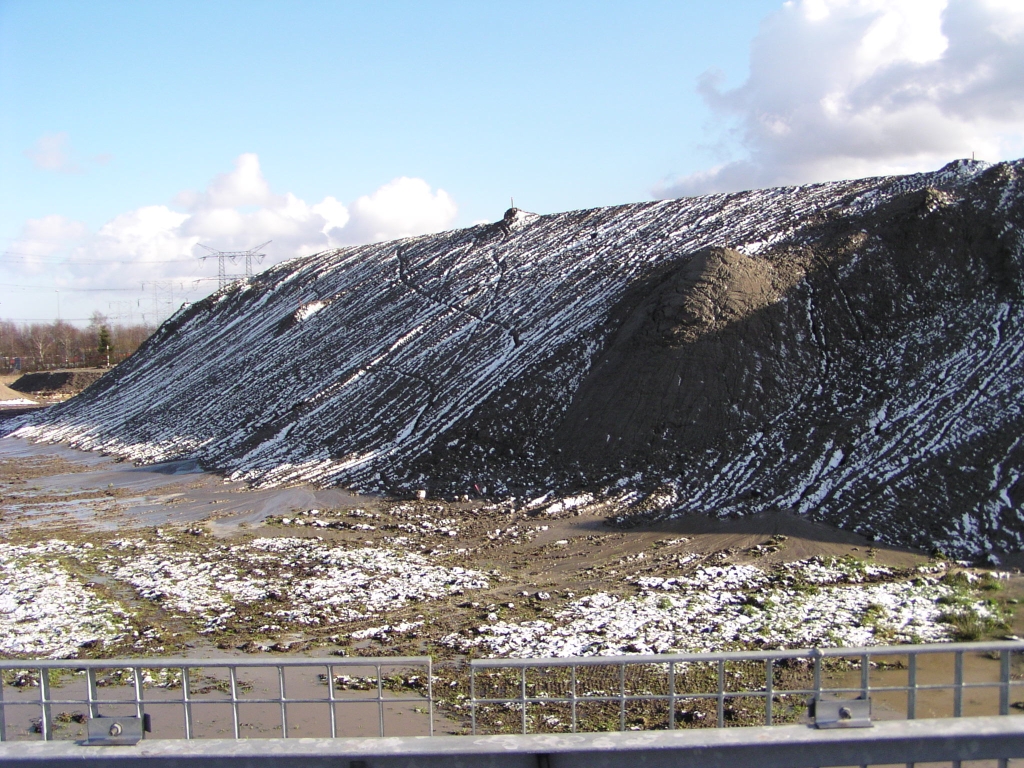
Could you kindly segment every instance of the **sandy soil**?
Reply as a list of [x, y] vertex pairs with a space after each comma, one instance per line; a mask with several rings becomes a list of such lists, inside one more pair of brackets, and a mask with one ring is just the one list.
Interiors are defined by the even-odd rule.
[[11, 382], [5, 382], [0, 382], [0, 401], [24, 400], [28, 399], [34, 402], [38, 402], [35, 398], [28, 394], [15, 391], [6, 385]]

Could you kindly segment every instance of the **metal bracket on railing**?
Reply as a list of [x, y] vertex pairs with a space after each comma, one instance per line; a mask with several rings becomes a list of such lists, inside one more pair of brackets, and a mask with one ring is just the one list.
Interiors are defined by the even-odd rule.
[[815, 727], [819, 729], [852, 728], [863, 728], [872, 727], [871, 714], [871, 702], [869, 697], [862, 697], [855, 699], [842, 699], [822, 694], [813, 699], [810, 704], [811, 708], [810, 714], [814, 719]]
[[88, 735], [86, 744], [96, 746], [124, 745], [128, 746], [137, 744], [143, 737], [145, 732], [151, 732], [151, 725], [149, 713], [140, 717], [136, 716], [114, 717], [91, 717], [88, 722]]

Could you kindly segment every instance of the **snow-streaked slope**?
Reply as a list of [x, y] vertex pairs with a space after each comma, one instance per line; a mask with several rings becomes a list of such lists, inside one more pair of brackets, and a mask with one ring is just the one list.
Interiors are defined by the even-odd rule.
[[934, 543], [962, 553], [1020, 545], [1023, 528], [1015, 493], [1024, 458], [1019, 443], [1024, 343], [1021, 267], [1024, 257], [1024, 165], [959, 162], [934, 173], [691, 198], [541, 216], [519, 212], [494, 225], [334, 251], [286, 262], [178, 313], [132, 358], [77, 398], [41, 414], [17, 433], [146, 462], [186, 458], [260, 484], [312, 481], [383, 490], [416, 487], [462, 492], [476, 484], [498, 494], [581, 487], [660, 488], [658, 509], [744, 513], [781, 505], [904, 543]]

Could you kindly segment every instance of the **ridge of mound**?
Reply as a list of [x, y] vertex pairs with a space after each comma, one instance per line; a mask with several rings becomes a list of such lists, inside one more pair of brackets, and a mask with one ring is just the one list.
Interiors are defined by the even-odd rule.
[[1024, 530], [1020, 498], [1024, 333], [1024, 161], [990, 165], [960, 160], [937, 172], [679, 199], [541, 216], [512, 211], [497, 224], [322, 253], [286, 262], [178, 312], [132, 357], [79, 396], [38, 415], [16, 433], [147, 462], [186, 459], [257, 484], [336, 483], [373, 491], [427, 488], [433, 493], [462, 493], [477, 486], [487, 494], [528, 498], [550, 491], [616, 499], [631, 515], [736, 514], [788, 509], [900, 545], [934, 547], [972, 557], [1021, 547]]

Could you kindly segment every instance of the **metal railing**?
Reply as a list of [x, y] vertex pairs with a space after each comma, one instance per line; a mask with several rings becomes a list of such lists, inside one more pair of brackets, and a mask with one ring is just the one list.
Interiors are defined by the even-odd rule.
[[[263, 658], [186, 659], [174, 658], [90, 660], [0, 660], [0, 741], [7, 741], [12, 708], [24, 715], [25, 711], [38, 713], [29, 726], [46, 741], [55, 739], [54, 708], [82, 706], [90, 719], [104, 714], [145, 716], [148, 710], [178, 710], [180, 719], [176, 728], [164, 717], [159, 721], [165, 736], [189, 739], [198, 738], [196, 710], [202, 707], [204, 725], [217, 720], [209, 715], [213, 708], [221, 709], [220, 731], [232, 734], [234, 739], [243, 738], [242, 710], [257, 711], [263, 722], [274, 709], [280, 722], [280, 737], [294, 736], [289, 727], [289, 711], [313, 704], [327, 710], [327, 726], [331, 739], [339, 736], [339, 709], [375, 705], [377, 736], [385, 736], [386, 710], [402, 704], [417, 704], [427, 718], [426, 735], [433, 735], [434, 706], [432, 661], [430, 657], [318, 658], [293, 657], [270, 660]], [[339, 670], [366, 670], [373, 674], [354, 680], [353, 695], [341, 696], [335, 689], [353, 682], [353, 678], [335, 676]], [[263, 675], [264, 691], [249, 696], [256, 686], [243, 676]], [[388, 683], [400, 678], [400, 689], [414, 692], [408, 696], [394, 693]], [[396, 673], [419, 669], [419, 676], [386, 675], [389, 670]], [[288, 696], [288, 682], [302, 689], [299, 695]], [[110, 689], [115, 695], [101, 696], [101, 689]], [[302, 717], [308, 731], [309, 708]], [[266, 733], [266, 721], [259, 730]], [[226, 708], [231, 718], [223, 716]]]
[[280, 768], [284, 766], [307, 768], [452, 768], [483, 765], [489, 768], [608, 768], [633, 765], [649, 768], [707, 768], [714, 765], [735, 768], [794, 768], [836, 766], [948, 765], [968, 761], [976, 768], [1011, 765], [1010, 760], [1024, 757], [1024, 718], [994, 716], [884, 722], [868, 729], [820, 730], [798, 726], [661, 731], [643, 733], [545, 734], [466, 737], [454, 736], [376, 739], [170, 740], [148, 741], [144, 747], [95, 748], [68, 741], [0, 743], [0, 765], [16, 768], [87, 765], [91, 768], [134, 768], [199, 765], [209, 768]]
[[[723, 728], [729, 725], [765, 725], [798, 722], [810, 696], [905, 698], [905, 718], [936, 717], [934, 705], [925, 713], [920, 712], [922, 698], [939, 699], [942, 692], [951, 694], [950, 716], [964, 717], [965, 696], [984, 691], [997, 694], [989, 702], [972, 700], [972, 708], [994, 710], [969, 714], [1010, 715], [1011, 691], [1024, 687], [1024, 679], [1011, 675], [1014, 659], [1024, 662], [1024, 641], [987, 642], [741, 652], [519, 659], [475, 659], [470, 662], [470, 712], [472, 733], [478, 734], [482, 714], [487, 714], [487, 732], [511, 732], [506, 716], [518, 718], [518, 732], [579, 733], [583, 707], [602, 711], [601, 729], [608, 728], [609, 708], [617, 710], [617, 730], [676, 729], [681, 715], [692, 717], [688, 725]], [[937, 682], [921, 679], [922, 658], [935, 658], [942, 653], [952, 657], [951, 670], [928, 669], [928, 679], [949, 671], [948, 679]], [[998, 671], [983, 668], [975, 680], [965, 678], [965, 657], [976, 667], [979, 655], [984, 661], [998, 661]], [[899, 673], [906, 680], [872, 682], [872, 672]], [[900, 713], [890, 706], [884, 714], [887, 719], [900, 719]], [[649, 721], [652, 713], [662, 719], [657, 723]], [[749, 699], [757, 703], [753, 708], [742, 704]], [[680, 705], [691, 705], [691, 709], [680, 713]], [[696, 703], [707, 702], [714, 715], [707, 709]]]
[[[1007, 715], [1024, 702], [1024, 641], [880, 647], [534, 659], [474, 659], [466, 669], [443, 672], [445, 701], [456, 718], [468, 715], [471, 733], [565, 734], [601, 730], [680, 730], [805, 722], [808, 696], [871, 697], [876, 720]], [[155, 738], [189, 740], [213, 738], [388, 736], [434, 735], [435, 716], [435, 670], [430, 657], [316, 658], [165, 658], [94, 660], [0, 660], [0, 740], [33, 738], [45, 741], [73, 738], [68, 719], [152, 715]]]

